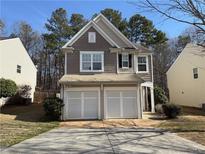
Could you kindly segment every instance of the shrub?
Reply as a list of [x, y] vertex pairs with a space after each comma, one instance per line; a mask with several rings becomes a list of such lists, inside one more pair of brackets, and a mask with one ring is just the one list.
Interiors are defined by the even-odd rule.
[[168, 103], [168, 99], [163, 89], [157, 86], [154, 88], [154, 93], [155, 103], [158, 104], [164, 104]]
[[30, 85], [22, 85], [18, 87], [18, 92], [20, 96], [26, 98], [30, 98], [31, 94], [31, 89], [32, 89]]
[[31, 100], [30, 95], [31, 95], [30, 90], [31, 92], [31, 87], [28, 85], [23, 85], [19, 86], [17, 91], [16, 94], [9, 99], [7, 104], [14, 105], [27, 105], [31, 104]]
[[5, 79], [1, 78], [0, 81], [0, 98], [3, 97], [10, 97], [14, 95], [15, 95], [17, 88], [17, 86], [15, 82], [11, 80], [7, 79]]
[[54, 97], [49, 97], [47, 98], [43, 101], [43, 104], [46, 115], [51, 119], [54, 120], [59, 120], [59, 119], [61, 115], [61, 110], [64, 105], [62, 100], [60, 98]]
[[168, 104], [164, 104], [162, 105], [163, 111], [167, 118], [175, 118], [179, 115], [181, 114], [181, 107], [177, 105], [170, 103], [166, 103]]
[[163, 111], [162, 104], [157, 104], [155, 107], [155, 109], [156, 113], [161, 114], [163, 114]]
[[31, 98], [27, 98], [23, 97], [20, 95], [18, 94], [20, 93], [16, 93], [15, 95], [10, 98], [7, 102], [8, 105], [27, 105], [31, 104]]

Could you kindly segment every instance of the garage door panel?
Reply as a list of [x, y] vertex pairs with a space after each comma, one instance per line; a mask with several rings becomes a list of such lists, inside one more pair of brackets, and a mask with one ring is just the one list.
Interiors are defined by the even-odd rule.
[[68, 114], [69, 118], [80, 118], [81, 116], [81, 99], [68, 99]]
[[69, 92], [68, 93], [68, 99], [77, 98], [79, 98], [80, 100], [81, 96], [81, 92], [75, 91], [71, 91]]
[[138, 117], [137, 116], [136, 108], [137, 110], [136, 102], [136, 98], [134, 97], [132, 98], [123, 98], [123, 117], [128, 118]]
[[122, 96], [125, 97], [136, 97], [136, 91], [132, 91], [134, 90], [130, 91], [122, 91]]
[[92, 91], [88, 92], [84, 92], [84, 97], [87, 98], [97, 98], [98, 96], [98, 92], [96, 91]]
[[97, 98], [91, 99], [87, 99], [87, 97], [84, 101], [84, 117], [87, 118], [96, 118], [98, 115], [98, 103], [95, 102], [98, 102]]
[[108, 98], [107, 103], [108, 101], [107, 106], [107, 113], [108, 117], [110, 117], [115, 118], [120, 116], [120, 98], [116, 98], [112, 97], [113, 98]]
[[120, 97], [120, 95], [119, 91], [117, 91], [107, 90], [107, 94], [106, 92], [108, 98], [109, 98], [112, 97], [110, 98], [115, 97]]

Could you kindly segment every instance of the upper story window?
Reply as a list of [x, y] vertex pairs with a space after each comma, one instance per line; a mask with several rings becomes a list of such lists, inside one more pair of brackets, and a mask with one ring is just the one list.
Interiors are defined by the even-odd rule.
[[137, 73], [148, 73], [148, 56], [137, 56]]
[[96, 33], [94, 32], [89, 32], [88, 35], [88, 43], [96, 43]]
[[129, 59], [128, 54], [122, 54], [122, 68], [129, 68]]
[[194, 79], [197, 79], [198, 77], [198, 68], [193, 68], [193, 75]]
[[92, 52], [81, 51], [80, 54], [80, 71], [83, 72], [100, 72], [104, 71], [104, 52], [101, 51], [95, 52], [94, 51]]
[[17, 73], [21, 73], [21, 66], [19, 65], [17, 65]]
[[132, 54], [124, 53], [118, 55], [118, 60], [119, 68], [127, 69], [132, 67]]

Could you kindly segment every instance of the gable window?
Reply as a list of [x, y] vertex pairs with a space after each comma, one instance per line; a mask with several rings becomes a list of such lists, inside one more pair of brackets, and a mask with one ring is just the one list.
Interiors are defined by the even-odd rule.
[[198, 68], [193, 68], [193, 75], [194, 79], [197, 79], [198, 77]]
[[17, 65], [17, 73], [21, 73], [21, 66], [19, 65]]
[[96, 33], [94, 32], [89, 32], [88, 35], [88, 43], [96, 43]]
[[92, 51], [94, 52], [81, 51], [80, 54], [80, 71], [83, 72], [100, 72], [104, 71], [104, 52], [101, 51], [97, 52]]
[[146, 56], [138, 56], [137, 59], [137, 73], [148, 73], [148, 57]]

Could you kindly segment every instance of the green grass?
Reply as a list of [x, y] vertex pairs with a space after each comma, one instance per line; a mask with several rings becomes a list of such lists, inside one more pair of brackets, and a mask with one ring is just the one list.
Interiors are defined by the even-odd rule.
[[3, 147], [7, 147], [13, 145], [22, 141], [26, 139], [31, 138], [37, 135], [47, 131], [56, 127], [58, 127], [59, 123], [58, 121], [47, 121], [45, 117], [44, 116], [42, 105], [32, 104], [34, 105], [24, 106], [10, 106], [2, 109], [1, 113], [0, 122], [0, 146]]

